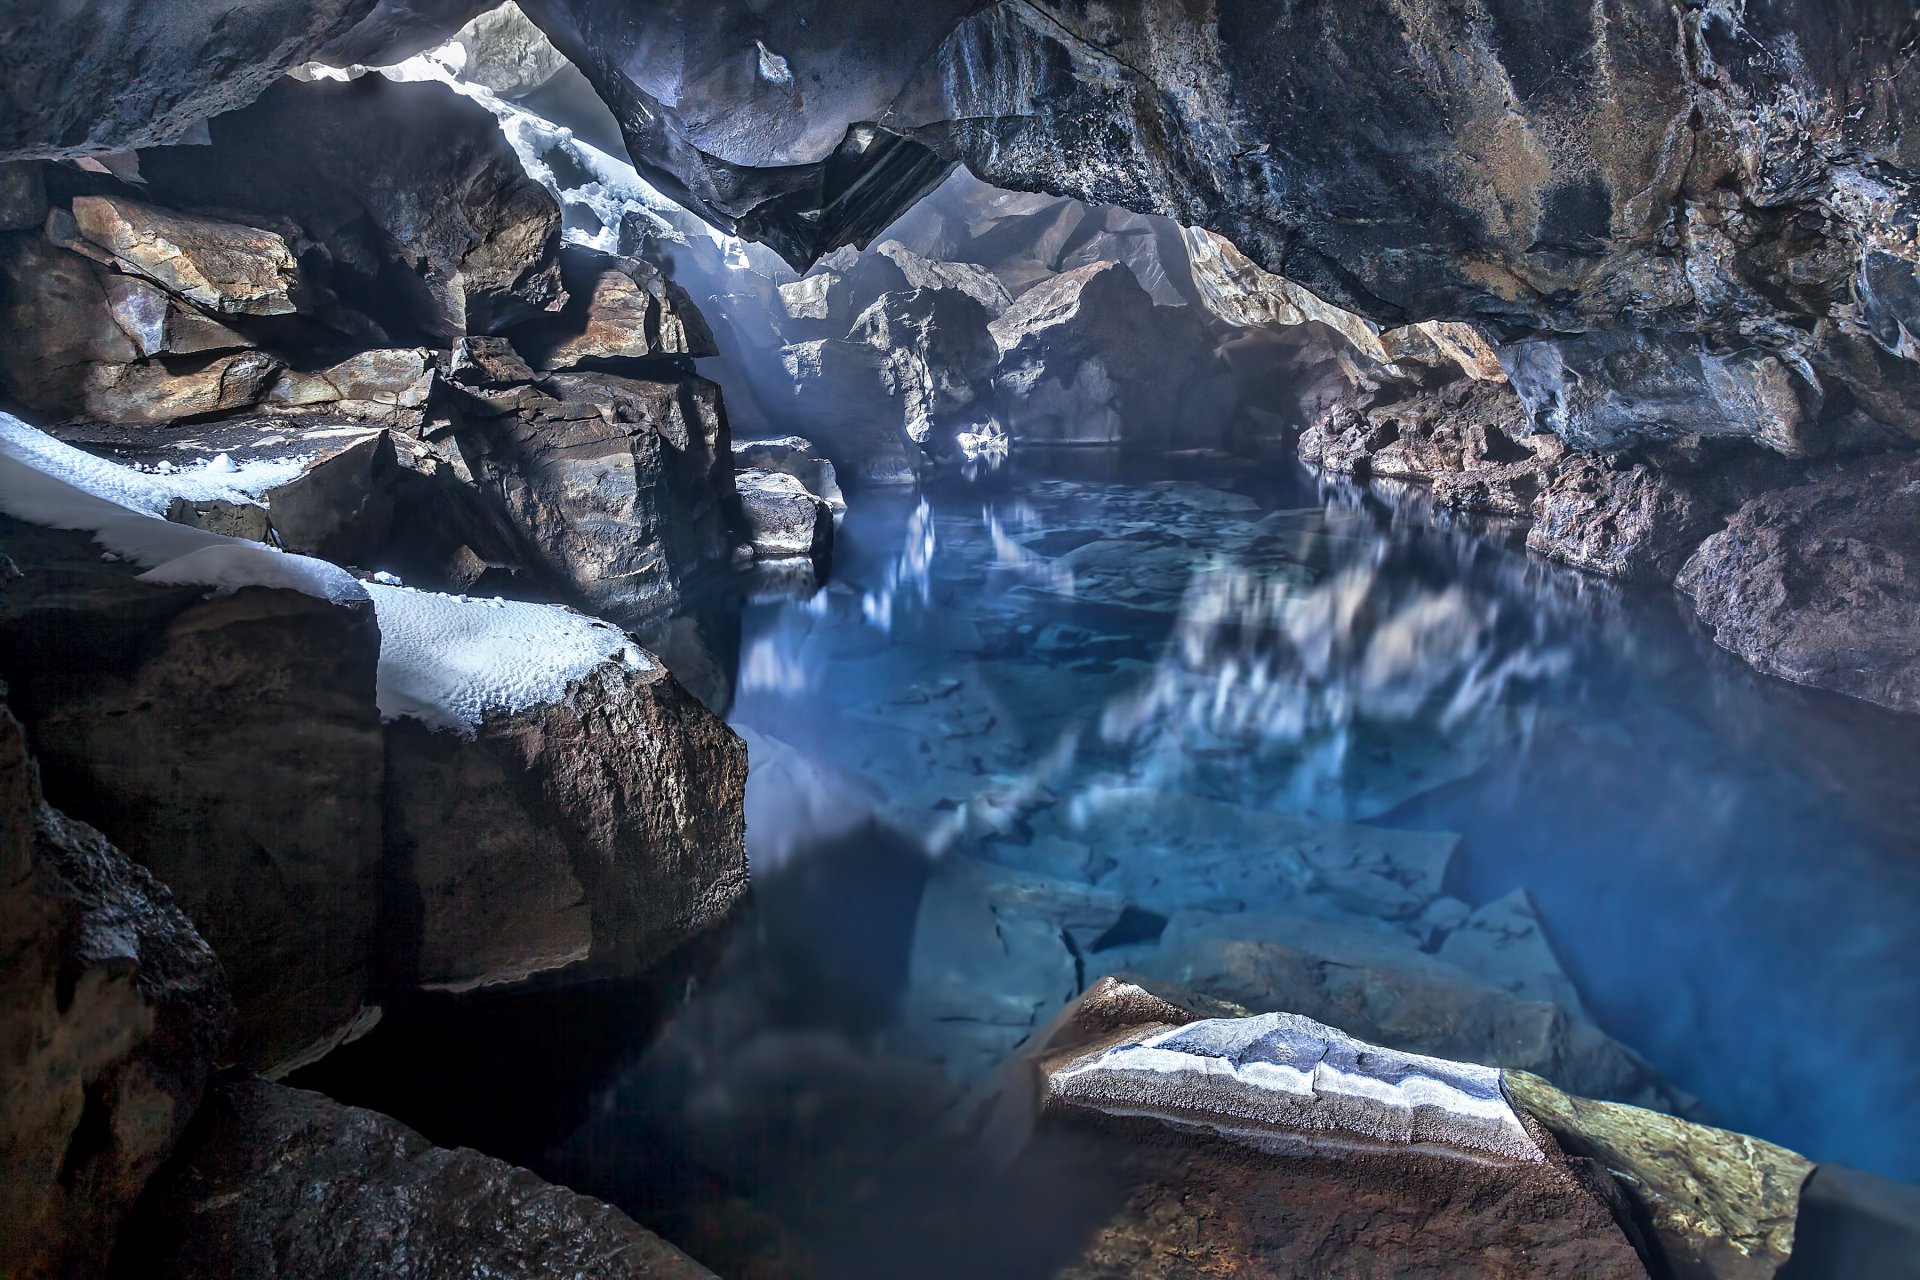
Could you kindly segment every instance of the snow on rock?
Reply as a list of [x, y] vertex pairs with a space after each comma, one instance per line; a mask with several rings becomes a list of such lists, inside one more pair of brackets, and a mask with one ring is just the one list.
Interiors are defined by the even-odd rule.
[[287, 587], [340, 605], [364, 601], [367, 593], [349, 573], [323, 561], [287, 554], [266, 545], [227, 537], [165, 520], [162, 514], [175, 497], [248, 499], [240, 492], [211, 493], [208, 479], [193, 472], [149, 475], [70, 447], [0, 412], [0, 513], [39, 526], [88, 532], [109, 556], [151, 570], [142, 577], [158, 583], [204, 585], [225, 591], [245, 586]]
[[189, 467], [166, 468], [152, 474], [112, 462], [66, 444], [6, 414], [0, 412], [0, 457], [10, 458], [109, 502], [150, 515], [162, 517], [175, 497], [195, 502], [222, 500], [246, 505], [259, 493], [297, 477], [310, 459], [303, 457], [235, 463], [224, 453]]
[[491, 714], [512, 714], [562, 698], [570, 684], [611, 659], [645, 671], [654, 664], [620, 627], [561, 607], [446, 595], [397, 586], [368, 584], [382, 633], [378, 698], [382, 718], [414, 717], [434, 727], [471, 733]]
[[1204, 1020], [1173, 1028], [1151, 1027], [1053, 1070], [1047, 1085], [1050, 1099], [1115, 1115], [1146, 1116], [1185, 1126], [1205, 1126], [1228, 1138], [1265, 1148], [1327, 1150], [1411, 1150], [1483, 1160], [1537, 1162], [1547, 1158], [1505, 1098], [1499, 1069], [1392, 1051], [1356, 1040], [1342, 1032], [1297, 1014], [1276, 1013], [1255, 1017]]

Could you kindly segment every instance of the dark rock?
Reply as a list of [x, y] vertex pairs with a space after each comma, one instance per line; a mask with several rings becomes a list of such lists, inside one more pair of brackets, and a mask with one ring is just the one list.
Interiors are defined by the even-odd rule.
[[310, 243], [301, 253], [302, 270], [395, 334], [419, 334], [445, 346], [462, 335], [494, 332], [557, 306], [563, 293], [557, 256], [560, 210], [548, 192], [525, 174], [490, 112], [437, 84], [392, 82], [375, 74], [344, 84], [283, 81], [247, 108], [211, 122], [211, 146], [165, 148], [143, 153], [142, 169], [155, 196], [176, 207], [214, 207], [292, 221]]
[[762, 469], [780, 472], [797, 478], [807, 491], [826, 503], [836, 515], [845, 514], [847, 504], [838, 484], [833, 464], [817, 452], [811, 442], [799, 436], [788, 436], [776, 439], [733, 442], [733, 455], [736, 471]]
[[1920, 711], [1920, 675], [1914, 602], [1920, 595], [1920, 461], [1908, 453], [1826, 465], [1809, 482], [1759, 495], [1735, 511], [1723, 529], [1705, 540], [1681, 569], [1677, 581], [1719, 643], [1766, 672], [1908, 712]]
[[534, 567], [597, 608], [630, 618], [670, 602], [679, 583], [704, 565], [724, 558], [729, 548], [726, 506], [733, 486], [729, 427], [717, 387], [703, 379], [645, 380], [602, 374], [568, 373], [505, 393], [466, 395], [459, 441], [466, 462], [483, 491], [497, 494]]
[[117, 1255], [116, 1274], [160, 1279], [217, 1276], [241, 1280], [346, 1280], [376, 1277], [434, 1280], [450, 1276], [624, 1278], [710, 1279], [710, 1273], [612, 1208], [470, 1150], [437, 1148], [396, 1121], [309, 1092], [236, 1079], [216, 1085], [186, 1146], [144, 1202]]
[[142, 0], [134, 5], [89, 2], [66, 5], [9, 4], [6, 14], [8, 37], [0, 61], [0, 158], [82, 156], [175, 142], [206, 117], [246, 105], [291, 67], [312, 58], [323, 45], [347, 32], [374, 8], [374, 0], [267, 0], [209, 8], [195, 0]]
[[491, 385], [503, 387], [534, 382], [537, 376], [508, 339], [499, 337], [470, 337], [461, 338], [454, 346], [448, 373], [452, 380], [465, 386], [483, 387]]
[[890, 391], [891, 368], [886, 352], [865, 342], [825, 339], [787, 345], [780, 353], [794, 407], [803, 407], [807, 431], [850, 484], [896, 485], [914, 483], [927, 460], [924, 452], [906, 433], [901, 402]]
[[373, 565], [391, 544], [399, 486], [399, 467], [390, 433], [381, 431], [357, 439], [331, 440], [299, 478], [273, 488], [262, 496], [284, 549], [346, 565]]
[[288, 370], [280, 374], [266, 398], [266, 406], [273, 410], [297, 410], [323, 407], [331, 413], [361, 419], [379, 419], [407, 425], [417, 425], [431, 392], [435, 369], [427, 351], [416, 348], [365, 351], [311, 374]]
[[265, 543], [271, 540], [273, 527], [266, 509], [254, 503], [241, 503], [218, 499], [194, 501], [176, 497], [168, 507], [166, 518], [170, 521], [225, 536]]
[[239, 1014], [234, 1056], [263, 1068], [289, 1063], [325, 1047], [364, 1022], [380, 848], [381, 743], [373, 693], [379, 635], [369, 606], [337, 606], [293, 591], [251, 588], [208, 599], [203, 589], [132, 582], [124, 566], [103, 564], [85, 536], [39, 531], [8, 521], [7, 548], [24, 575], [0, 592], [0, 673], [15, 686], [14, 708], [33, 736], [50, 802], [95, 824], [126, 853], [162, 879], [227, 965]]
[[988, 325], [989, 312], [973, 295], [954, 288], [921, 288], [911, 292], [883, 294], [857, 318], [847, 334], [849, 341], [870, 344], [884, 355], [882, 386], [896, 404], [894, 416], [912, 444], [935, 456], [953, 456], [955, 436], [993, 413], [989, 399], [998, 353]]
[[364, 16], [352, 27], [320, 48], [313, 57], [329, 66], [342, 67], [355, 65], [388, 66], [446, 42], [477, 12], [487, 7], [487, 0], [374, 0], [373, 4], [361, 6]]
[[567, 371], [595, 361], [711, 356], [717, 353], [711, 333], [686, 293], [650, 264], [566, 245], [560, 255], [568, 299], [567, 307], [552, 321], [516, 336], [522, 350], [542, 369]]
[[0, 704], [0, 946], [6, 978], [0, 986], [0, 1171], [8, 1192], [0, 1201], [0, 1270], [20, 1280], [89, 1280], [102, 1274], [121, 1220], [184, 1131], [231, 1028], [232, 1010], [220, 965], [161, 884], [118, 852], [98, 833], [43, 804], [18, 721]]
[[39, 164], [32, 162], [0, 162], [0, 232], [6, 232], [35, 229], [43, 224], [49, 211], [44, 178]]
[[767, 469], [750, 469], [736, 473], [735, 480], [748, 542], [758, 559], [773, 560], [805, 557], [823, 572], [830, 558], [834, 533], [833, 511], [792, 475]]
[[585, 963], [599, 973], [639, 973], [682, 943], [717, 924], [746, 891], [743, 815], [746, 748], [654, 661], [639, 668], [611, 660], [570, 685], [563, 698], [515, 714], [489, 717], [470, 738], [405, 717], [387, 722], [387, 837], [392, 861], [389, 895], [403, 919], [401, 982], [456, 990], [523, 979], [533, 974]]
[[1913, 1187], [1842, 1166], [1823, 1164], [1815, 1168], [1803, 1192], [1791, 1261], [1780, 1273], [1781, 1280], [1818, 1280], [1831, 1276], [1872, 1276], [1895, 1280], [1911, 1280], [1920, 1275], [1920, 1192]]

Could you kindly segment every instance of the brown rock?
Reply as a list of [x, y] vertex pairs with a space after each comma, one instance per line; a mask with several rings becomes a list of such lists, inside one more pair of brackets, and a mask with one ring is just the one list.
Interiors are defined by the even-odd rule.
[[291, 314], [298, 309], [290, 293], [298, 285], [298, 266], [285, 240], [274, 232], [237, 223], [175, 212], [125, 198], [83, 195], [73, 200], [73, 221], [84, 240], [106, 252], [121, 269], [145, 277], [179, 297], [216, 313], [266, 316]]
[[743, 802], [747, 759], [743, 744], [654, 661], [641, 670], [614, 659], [573, 683], [561, 700], [513, 715], [492, 717], [470, 738], [404, 718], [387, 723], [387, 841], [401, 910], [418, 925], [403, 931], [409, 971], [394, 976], [407, 984], [456, 990], [505, 982], [590, 960], [595, 972], [637, 973], [687, 939], [717, 924], [746, 891]]
[[176, 497], [169, 505], [166, 515], [167, 520], [225, 536], [266, 543], [271, 540], [273, 529], [266, 509], [254, 503], [240, 503], [217, 499], [194, 501]]
[[113, 848], [100, 834], [41, 803], [19, 723], [0, 704], [0, 973], [0, 1182], [0, 1271], [19, 1280], [88, 1280], [102, 1274], [121, 1220], [185, 1129], [231, 1026], [231, 1009], [220, 965], [160, 883]]
[[1825, 465], [1806, 483], [1755, 496], [1731, 516], [1725, 528], [1704, 541], [1680, 570], [1676, 585], [1691, 598], [1717, 642], [1768, 673], [1909, 712], [1920, 712], [1920, 639], [1914, 602], [1920, 595], [1920, 461], [1910, 454], [1896, 454]]
[[591, 1280], [712, 1280], [709, 1272], [617, 1211], [471, 1150], [438, 1148], [397, 1122], [372, 1112], [339, 1105], [318, 1094], [242, 1080], [222, 1083], [211, 1093], [190, 1141], [145, 1202], [118, 1253], [118, 1274], [162, 1280], [219, 1276], [243, 1280], [435, 1280], [462, 1275], [534, 1280], [563, 1276]]
[[433, 386], [434, 366], [424, 348], [371, 349], [313, 373], [283, 371], [266, 397], [268, 407], [278, 409], [324, 408], [351, 417], [417, 421]]
[[139, 357], [192, 354], [240, 349], [254, 345], [248, 339], [216, 320], [179, 304], [169, 294], [137, 277], [110, 272], [101, 275], [112, 322], [127, 335]]
[[684, 291], [650, 263], [568, 246], [559, 255], [570, 302], [556, 319], [524, 339], [530, 358], [543, 369], [568, 370], [592, 361], [711, 356], [718, 352], [705, 321]]
[[281, 368], [280, 362], [260, 351], [243, 351], [235, 354], [157, 359], [121, 365], [101, 364], [88, 367], [81, 391], [84, 414], [100, 421], [125, 425], [159, 425], [199, 416], [248, 408], [263, 400]]

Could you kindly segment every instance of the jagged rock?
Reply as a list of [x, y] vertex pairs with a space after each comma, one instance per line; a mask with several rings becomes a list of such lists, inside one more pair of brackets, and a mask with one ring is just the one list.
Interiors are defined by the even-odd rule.
[[1043, 1115], [1040, 1140], [1063, 1131], [1090, 1148], [1090, 1160], [1118, 1184], [1119, 1199], [1059, 1275], [1316, 1274], [1452, 1276], [1493, 1262], [1516, 1275], [1643, 1277], [1647, 1275], [1603, 1178], [1566, 1158], [1538, 1125], [1506, 1102], [1497, 1070], [1428, 1058], [1402, 1057], [1296, 1015], [1197, 1020], [1191, 1011], [1110, 978], [1096, 985], [1051, 1033], [1033, 1063]]
[[711, 356], [718, 352], [704, 320], [684, 291], [651, 264], [569, 246], [561, 250], [561, 261], [569, 302], [556, 319], [520, 336], [519, 341], [528, 358], [542, 369], [567, 371], [592, 361]]
[[369, 1280], [375, 1276], [421, 1280], [460, 1275], [534, 1279], [562, 1275], [589, 1280], [712, 1280], [709, 1272], [614, 1209], [471, 1150], [439, 1148], [387, 1116], [341, 1105], [315, 1093], [245, 1079], [217, 1084], [188, 1143], [157, 1184], [128, 1230], [117, 1259], [117, 1274], [165, 1279], [219, 1275], [239, 1280]]
[[121, 1220], [184, 1131], [230, 1030], [232, 1011], [220, 965], [162, 885], [92, 830], [42, 803], [20, 725], [0, 703], [0, 953], [6, 957], [0, 999], [0, 1170], [8, 1192], [0, 1201], [0, 1270], [19, 1280], [89, 1280], [102, 1274]]
[[403, 341], [418, 334], [443, 347], [465, 334], [492, 333], [557, 305], [563, 293], [557, 256], [560, 211], [550, 194], [525, 174], [489, 111], [434, 83], [395, 83], [379, 75], [343, 84], [282, 81], [248, 108], [212, 120], [211, 145], [155, 149], [142, 154], [143, 173], [156, 197], [179, 207], [214, 207], [291, 221], [312, 244], [302, 252], [302, 270]]
[[1154, 444], [1176, 439], [1183, 392], [1201, 352], [1201, 338], [1183, 309], [1157, 308], [1127, 269], [1115, 263], [1095, 263], [1059, 275], [1032, 287], [990, 325], [1000, 353], [998, 381], [1007, 405], [1007, 425], [1015, 440], [1060, 444]]
[[845, 514], [847, 503], [839, 486], [833, 464], [817, 452], [811, 442], [798, 435], [768, 440], [736, 441], [733, 445], [733, 455], [736, 472], [751, 469], [765, 469], [784, 473], [798, 479], [807, 491], [826, 503], [835, 515]]
[[491, 384], [503, 387], [534, 382], [538, 376], [505, 337], [462, 337], [454, 346], [447, 376], [460, 385], [482, 387]]
[[220, 322], [179, 304], [165, 292], [136, 277], [106, 272], [101, 278], [112, 322], [132, 340], [135, 354], [143, 358], [165, 355], [187, 355], [252, 347], [254, 343]]
[[298, 287], [298, 266], [284, 239], [272, 231], [228, 221], [174, 212], [124, 198], [81, 196], [72, 201], [72, 218], [79, 235], [109, 256], [118, 268], [144, 277], [182, 299], [219, 314], [268, 316], [291, 314], [298, 309], [291, 293]]
[[509, 100], [526, 97], [572, 67], [512, 0], [507, 2], [477, 16], [451, 38], [465, 50], [474, 82]]
[[1920, 663], [1916, 663], [1915, 599], [1920, 598], [1920, 461], [1908, 453], [1826, 465], [1807, 482], [1756, 496], [1734, 512], [1723, 529], [1704, 540], [1681, 569], [1677, 581], [1719, 643], [1766, 672], [1908, 712], [1920, 711]]
[[832, 339], [822, 339], [784, 346], [781, 356], [794, 404], [806, 406], [806, 429], [836, 465], [836, 471], [854, 482], [881, 485], [912, 484], [927, 459], [905, 431], [901, 406], [888, 389], [891, 370], [886, 353], [866, 343]]
[[233, 1056], [263, 1069], [298, 1061], [365, 1024], [380, 845], [381, 744], [373, 694], [379, 636], [370, 607], [333, 604], [295, 591], [253, 587], [209, 598], [204, 588], [134, 582], [124, 564], [104, 564], [86, 535], [57, 533], [3, 520], [9, 553], [24, 575], [0, 592], [0, 673], [14, 686], [13, 706], [33, 737], [50, 802], [92, 823], [166, 885], [227, 965], [239, 1014]]
[[165, 516], [169, 521], [200, 529], [223, 536], [264, 543], [271, 541], [273, 529], [267, 510], [257, 504], [238, 502], [222, 499], [192, 500], [177, 497], [169, 506]]
[[988, 328], [989, 312], [972, 295], [954, 288], [923, 288], [905, 293], [886, 293], [860, 314], [847, 334], [849, 341], [868, 344], [884, 354], [883, 387], [896, 406], [893, 415], [909, 440], [934, 455], [953, 453], [953, 437], [980, 420], [986, 410], [980, 403], [989, 396], [998, 353]]
[[886, 240], [873, 247], [873, 256], [863, 259], [862, 285], [877, 277], [878, 293], [907, 292], [922, 290], [951, 290], [966, 294], [981, 305], [989, 319], [996, 318], [1012, 304], [1012, 296], [994, 273], [981, 266], [966, 262], [932, 260], [915, 253], [897, 240]]
[[391, 545], [396, 508], [400, 501], [398, 473], [400, 469], [391, 434], [385, 430], [343, 439], [335, 428], [321, 444], [313, 462], [298, 478], [270, 489], [263, 496], [275, 531], [285, 549], [348, 565], [373, 564]]
[[1803, 1157], [1767, 1142], [1635, 1107], [1574, 1096], [1527, 1072], [1507, 1071], [1503, 1081], [1508, 1096], [1543, 1125], [1570, 1156], [1593, 1159], [1606, 1168], [1645, 1215], [1654, 1243], [1674, 1280], [1771, 1280], [1795, 1253], [1795, 1232], [1802, 1190], [1814, 1166]]
[[418, 348], [368, 350], [317, 372], [306, 373], [289, 370], [282, 372], [265, 398], [267, 406], [274, 409], [304, 409], [323, 405], [333, 412], [357, 418], [392, 418], [407, 411], [418, 411], [426, 405], [433, 383], [434, 367], [428, 352]]
[[507, 392], [466, 396], [459, 444], [477, 481], [498, 496], [537, 568], [599, 609], [629, 616], [667, 604], [682, 579], [728, 553], [726, 502], [733, 486], [729, 428], [716, 386], [702, 379], [646, 380], [603, 374], [569, 373]]
[[90, 3], [57, 6], [22, 5], [9, 13], [9, 38], [1, 63], [0, 158], [81, 156], [174, 142], [207, 117], [246, 105], [291, 67], [312, 58], [323, 45], [347, 32], [374, 7], [374, 0], [270, 0], [222, 9], [223, 20], [213, 22], [198, 0], [150, 0], [136, 7]]
[[317, 61], [329, 67], [388, 66], [438, 46], [462, 30], [486, 4], [486, 0], [377, 0], [361, 6], [362, 17], [351, 27], [321, 47], [314, 56]]
[[823, 569], [831, 555], [834, 527], [832, 510], [791, 474], [765, 469], [749, 469], [735, 473], [735, 485], [740, 501], [747, 539], [758, 559], [773, 560], [804, 557]]

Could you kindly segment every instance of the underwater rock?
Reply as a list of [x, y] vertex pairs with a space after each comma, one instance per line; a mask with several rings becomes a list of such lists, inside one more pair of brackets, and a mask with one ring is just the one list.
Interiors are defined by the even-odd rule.
[[305, 1091], [236, 1078], [214, 1086], [191, 1138], [155, 1185], [123, 1238], [115, 1274], [181, 1278], [219, 1275], [241, 1280], [350, 1280], [380, 1276], [424, 1280], [461, 1274], [525, 1279], [563, 1275], [590, 1280], [710, 1280], [712, 1274], [610, 1206], [542, 1181], [530, 1172], [466, 1149], [437, 1148], [395, 1120]]
[[1727, 520], [1727, 527], [1707, 538], [1681, 568], [1677, 581], [1719, 643], [1771, 675], [1843, 693], [1901, 711], [1920, 712], [1920, 664], [1913, 660], [1919, 638], [1914, 602], [1920, 595], [1920, 465], [1911, 453], [1822, 465], [1806, 482], [1753, 497]]
[[94, 831], [44, 804], [19, 724], [0, 703], [0, 952], [7, 960], [0, 1002], [0, 1173], [8, 1192], [0, 1201], [0, 1269], [20, 1280], [92, 1280], [102, 1274], [122, 1219], [184, 1131], [231, 1029], [232, 1009], [220, 964], [162, 885]]

